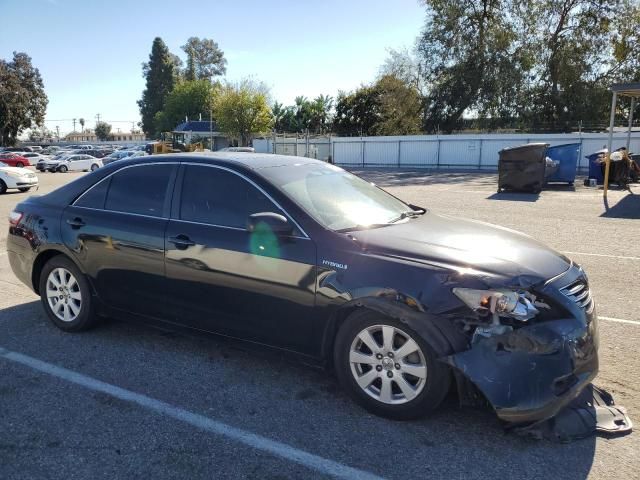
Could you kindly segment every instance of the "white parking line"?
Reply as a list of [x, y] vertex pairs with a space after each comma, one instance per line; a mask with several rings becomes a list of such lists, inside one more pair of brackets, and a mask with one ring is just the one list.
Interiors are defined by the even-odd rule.
[[232, 439], [237, 442], [317, 471], [325, 475], [343, 479], [354, 479], [377, 480], [382, 478], [371, 473], [342, 464], [288, 445], [226, 424], [212, 419], [171, 405], [162, 401], [109, 384], [70, 370], [0, 347], [0, 357], [81, 386], [93, 391], [101, 392], [122, 400], [134, 403], [145, 408], [191, 425], [202, 430]]
[[640, 321], [632, 320], [621, 319], [612, 317], [607, 317], [598, 315], [598, 319], [608, 321], [621, 323], [639, 325], [640, 327]]
[[631, 260], [640, 260], [640, 257], [630, 256], [624, 256], [604, 254], [590, 253], [580, 252], [564, 251], [563, 253], [567, 254], [578, 255], [592, 256], [610, 258], [622, 259]]

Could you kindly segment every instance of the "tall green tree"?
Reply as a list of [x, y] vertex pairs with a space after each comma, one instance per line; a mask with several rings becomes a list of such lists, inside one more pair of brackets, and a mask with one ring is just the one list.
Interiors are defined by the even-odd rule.
[[536, 20], [533, 39], [533, 50], [540, 63], [531, 75], [536, 79], [530, 94], [532, 101], [524, 111], [531, 123], [539, 122], [547, 129], [555, 131], [572, 128], [578, 120], [606, 119], [610, 101], [609, 85], [616, 81], [633, 81], [638, 75], [640, 20], [640, 6], [637, 1], [623, 0], [538, 0], [532, 3], [531, 17]]
[[39, 70], [32, 65], [31, 59], [26, 53], [14, 52], [12, 61], [0, 60], [0, 146], [14, 145], [18, 136], [23, 130], [43, 124], [48, 100], [44, 90], [44, 85]]
[[232, 139], [238, 141], [240, 146], [246, 146], [250, 144], [254, 134], [265, 134], [272, 128], [272, 115], [268, 103], [268, 90], [264, 85], [246, 78], [238, 83], [225, 83], [215, 95], [213, 105], [214, 115], [219, 129]]
[[170, 53], [165, 43], [160, 37], [156, 37], [153, 42], [151, 51], [148, 63], [143, 64], [143, 75], [146, 80], [146, 87], [138, 103], [142, 120], [142, 130], [148, 137], [152, 137], [157, 133], [154, 123], [154, 116], [163, 109], [168, 95], [172, 90], [176, 82], [175, 59]]
[[207, 79], [211, 80], [213, 77], [220, 76], [225, 74], [227, 61], [224, 57], [224, 52], [221, 50], [216, 42], [210, 39], [195, 37], [190, 37], [185, 44], [181, 48], [187, 55], [187, 67], [184, 74], [186, 80]]
[[526, 41], [528, 24], [521, 21], [520, 12], [529, 1], [519, 2], [507, 0], [424, 0], [427, 12], [425, 25], [417, 44], [417, 50], [420, 63], [420, 74], [424, 77], [429, 91], [425, 103], [425, 128], [430, 131], [438, 129], [450, 131], [458, 127], [464, 113], [473, 111], [485, 115], [509, 118], [515, 114], [520, 96], [518, 90], [525, 83], [525, 74], [531, 67], [531, 60]]
[[340, 93], [337, 100], [335, 116], [333, 120], [333, 129], [336, 133], [347, 136], [360, 135], [404, 135], [420, 133], [422, 118], [422, 99], [417, 89], [413, 86], [392, 75], [385, 75], [372, 85], [363, 86], [350, 94]]
[[185, 120], [185, 118], [196, 119], [200, 117], [209, 118], [212, 107], [212, 103], [214, 92], [220, 85], [214, 84], [207, 80], [192, 80], [194, 81], [183, 80], [177, 84], [167, 97], [165, 103], [163, 110], [157, 113], [155, 117], [154, 124], [157, 131], [172, 131], [177, 125]]
[[110, 135], [112, 127], [111, 125], [105, 122], [100, 121], [96, 123], [94, 131], [98, 139], [102, 141], [106, 141], [109, 140]]

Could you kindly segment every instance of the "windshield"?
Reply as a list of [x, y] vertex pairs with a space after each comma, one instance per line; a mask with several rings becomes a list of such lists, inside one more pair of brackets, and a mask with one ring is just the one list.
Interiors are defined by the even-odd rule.
[[411, 209], [408, 205], [373, 185], [350, 173], [332, 165], [326, 164], [311, 163], [259, 169], [259, 173], [269, 180], [290, 197], [324, 227], [339, 231], [378, 226], [395, 222], [403, 218]]

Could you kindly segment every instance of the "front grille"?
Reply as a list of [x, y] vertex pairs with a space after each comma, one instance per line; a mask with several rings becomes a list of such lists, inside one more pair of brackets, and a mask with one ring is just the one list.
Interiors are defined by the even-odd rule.
[[575, 302], [579, 307], [584, 309], [589, 314], [594, 308], [594, 302], [587, 281], [584, 279], [579, 279], [560, 289], [563, 294]]

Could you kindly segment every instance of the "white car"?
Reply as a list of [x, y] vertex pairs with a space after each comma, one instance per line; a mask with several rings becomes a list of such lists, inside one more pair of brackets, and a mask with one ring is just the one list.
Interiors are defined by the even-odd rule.
[[101, 159], [96, 158], [90, 155], [84, 154], [74, 154], [62, 158], [54, 169], [54, 171], [64, 173], [68, 171], [93, 171], [103, 166]]
[[38, 186], [38, 178], [35, 173], [23, 168], [11, 167], [0, 161], [0, 194], [4, 194], [9, 189], [17, 189], [22, 192], [28, 191], [32, 188]]
[[30, 152], [26, 152], [22, 154], [21, 155], [26, 158], [30, 161], [31, 165], [35, 165], [41, 161], [47, 159], [48, 157], [40, 153]]

